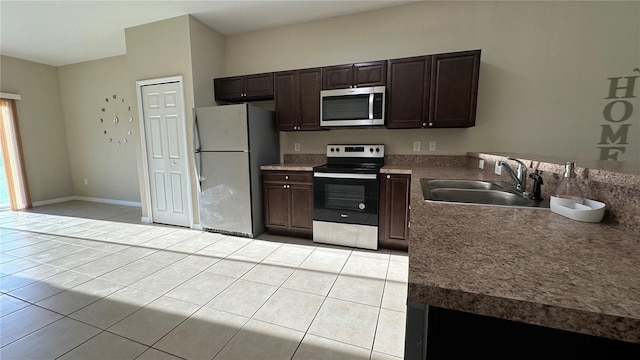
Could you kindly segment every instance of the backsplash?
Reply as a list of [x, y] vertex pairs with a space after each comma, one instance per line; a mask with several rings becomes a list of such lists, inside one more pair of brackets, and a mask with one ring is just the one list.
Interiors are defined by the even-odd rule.
[[385, 155], [385, 165], [397, 165], [420, 166], [450, 167], [465, 167], [468, 163], [469, 157], [464, 155]]
[[319, 165], [326, 164], [327, 158], [325, 154], [288, 154], [284, 153], [283, 156], [283, 160], [284, 164], [298, 165], [299, 164], [317, 164]]

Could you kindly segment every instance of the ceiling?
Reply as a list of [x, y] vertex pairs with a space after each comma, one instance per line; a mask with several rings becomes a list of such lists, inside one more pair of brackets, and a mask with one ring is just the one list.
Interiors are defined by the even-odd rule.
[[312, 0], [211, 1], [16, 1], [0, 0], [0, 54], [41, 63], [58, 66], [126, 54], [124, 29], [169, 18], [190, 14], [223, 35], [232, 35], [297, 23], [399, 5], [416, 1], [386, 0], [358, 0], [354, 1]]

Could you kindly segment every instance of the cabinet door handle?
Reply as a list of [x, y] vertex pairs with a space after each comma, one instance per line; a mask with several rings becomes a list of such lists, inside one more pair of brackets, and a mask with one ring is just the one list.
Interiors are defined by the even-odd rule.
[[285, 177], [285, 180], [288, 180], [289, 178], [289, 177], [287, 174]]
[[386, 178], [389, 179], [390, 179], [390, 175], [387, 175]]
[[427, 123], [422, 123], [422, 126], [425, 127], [426, 127]]
[[283, 185], [283, 189], [284, 187], [286, 190], [287, 186], [288, 185]]
[[432, 127], [433, 125], [432, 121], [431, 123], [430, 121], [429, 126]]

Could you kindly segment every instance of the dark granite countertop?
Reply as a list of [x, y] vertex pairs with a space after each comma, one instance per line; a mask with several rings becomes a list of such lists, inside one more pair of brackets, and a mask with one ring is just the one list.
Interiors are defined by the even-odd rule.
[[259, 166], [261, 170], [273, 170], [294, 171], [313, 171], [313, 167], [322, 164], [291, 164], [280, 163], [276, 164], [272, 164]]
[[636, 233], [601, 223], [594, 224], [574, 221], [553, 213], [547, 209], [529, 209], [426, 202], [422, 197], [420, 178], [499, 179], [495, 176], [469, 167], [430, 167], [384, 166], [389, 173], [412, 173], [411, 192], [411, 230], [409, 248], [409, 280], [408, 301], [415, 302], [582, 333], [640, 343], [640, 237]]

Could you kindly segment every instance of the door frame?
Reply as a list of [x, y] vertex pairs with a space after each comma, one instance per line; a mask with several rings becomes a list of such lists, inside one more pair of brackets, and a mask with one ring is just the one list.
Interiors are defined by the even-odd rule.
[[178, 110], [184, 120], [180, 124], [180, 128], [184, 135], [183, 150], [185, 155], [186, 171], [185, 173], [188, 198], [187, 199], [187, 205], [190, 228], [195, 228], [193, 214], [193, 197], [191, 185], [192, 179], [190, 168], [190, 153], [188, 147], [187, 130], [186, 123], [187, 119], [185, 110], [184, 81], [182, 75], [143, 80], [136, 81], [136, 90], [139, 122], [140, 126], [141, 151], [141, 155], [143, 167], [144, 189], [141, 200], [145, 203], [147, 211], [147, 216], [141, 219], [143, 223], [153, 223], [153, 216], [151, 198], [150, 178], [149, 173], [144, 114], [142, 99], [142, 86], [157, 85], [168, 83], [178, 83], [178, 95], [182, 100], [181, 109]]

